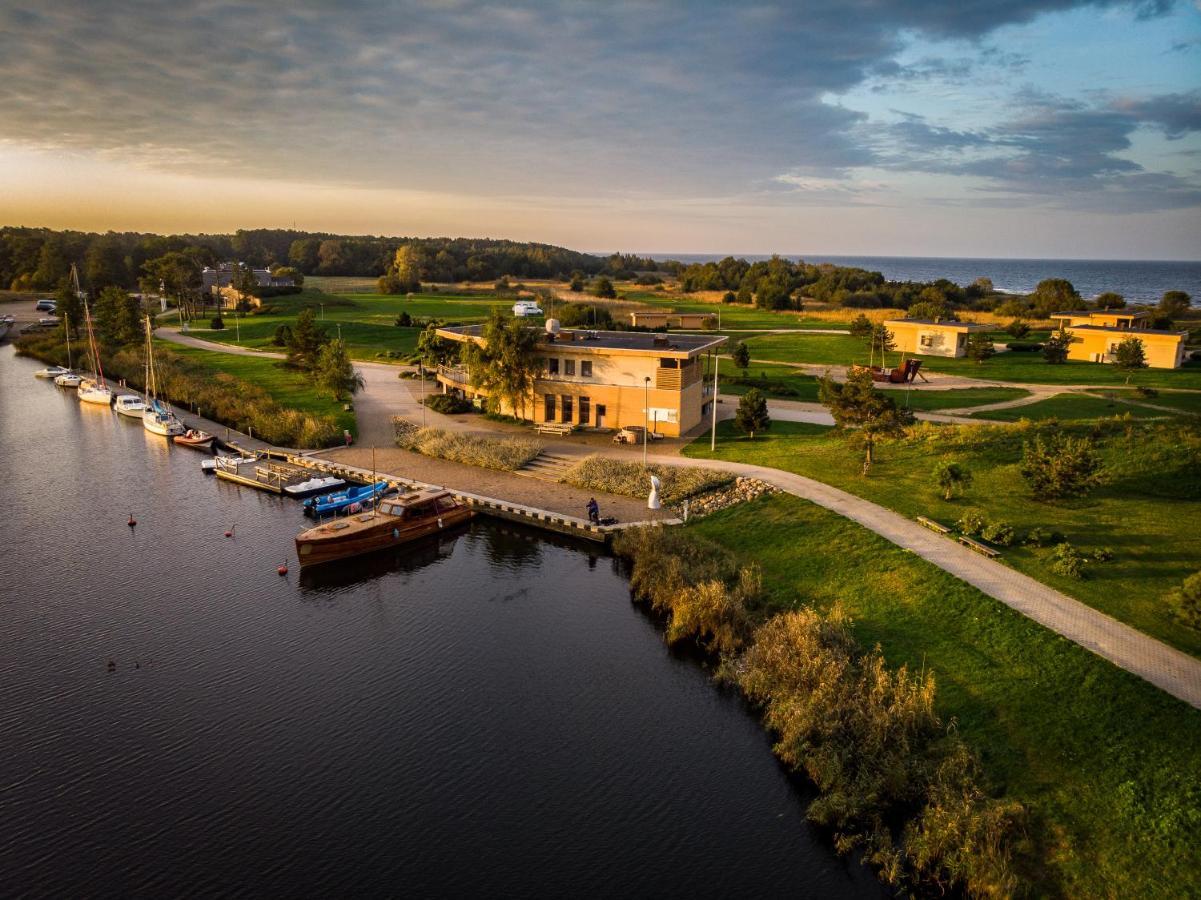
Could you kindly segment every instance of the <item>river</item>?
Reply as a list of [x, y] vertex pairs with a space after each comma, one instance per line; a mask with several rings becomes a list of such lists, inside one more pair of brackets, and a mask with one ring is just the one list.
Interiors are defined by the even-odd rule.
[[[865, 869], [835, 857], [825, 837], [805, 823], [805, 793], [772, 758], [769, 739], [737, 696], [714, 685], [698, 662], [665, 649], [658, 625], [633, 603], [617, 562], [592, 547], [480, 518], [456, 535], [345, 566], [333, 575], [298, 575], [290, 540], [303, 523], [298, 504], [203, 476], [199, 456], [31, 375], [40, 365], [0, 347], [0, 455], [5, 468], [0, 571], [0, 844], [5, 894], [42, 896], [595, 894], [880, 897], [883, 893]], [[294, 568], [285, 578], [275, 570], [286, 558]]]

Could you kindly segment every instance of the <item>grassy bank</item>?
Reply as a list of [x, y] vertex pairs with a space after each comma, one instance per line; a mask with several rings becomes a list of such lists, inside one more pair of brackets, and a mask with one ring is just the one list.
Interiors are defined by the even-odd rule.
[[[1201, 634], [1178, 623], [1163, 597], [1200, 566], [1196, 536], [1196, 512], [1201, 494], [1201, 438], [1189, 424], [1111, 423], [1096, 440], [1107, 471], [1105, 483], [1086, 498], [1050, 503], [1035, 502], [1018, 471], [1023, 442], [1040, 433], [1040, 425], [921, 426], [913, 431], [919, 436], [881, 444], [870, 477], [860, 475], [861, 452], [849, 446], [846, 439], [825, 426], [780, 422], [752, 441], [735, 433], [730, 423], [720, 423], [716, 457], [768, 466], [812, 477], [910, 516], [923, 515], [950, 525], [968, 513], [1011, 524], [1020, 535], [1036, 528], [1058, 531], [1084, 553], [1111, 547], [1114, 559], [1088, 566], [1086, 580], [1065, 577], [1050, 570], [1050, 548], [1018, 545], [1003, 548], [1003, 562], [1186, 652], [1201, 656]], [[974, 480], [961, 498], [946, 502], [931, 473], [939, 459], [955, 460], [971, 472]], [[684, 448], [688, 457], [711, 457], [707, 437]], [[1057, 429], [1094, 433], [1095, 423], [1061, 424]]]
[[1050, 632], [940, 570], [837, 515], [796, 498], [779, 496], [727, 510], [687, 526], [687, 530], [719, 543], [741, 560], [758, 562], [762, 570], [764, 599], [747, 610], [754, 621], [809, 603], [826, 612], [837, 602], [851, 615], [859, 644], [869, 647], [879, 643], [888, 664], [934, 674], [938, 684], [937, 710], [981, 757], [986, 773], [1005, 797], [1020, 801], [1028, 810], [1029, 850], [1017, 860], [1024, 889], [1033, 896], [1177, 897], [1191, 895], [1201, 857], [1193, 837], [1201, 826], [1201, 713]]
[[[1040, 353], [1003, 352], [982, 364], [966, 358], [954, 359], [922, 357], [924, 369], [959, 376], [1017, 383], [1078, 385], [1123, 386], [1127, 375], [1111, 365], [1079, 361], [1072, 361], [1059, 365], [1047, 364]], [[863, 341], [847, 336], [816, 334], [773, 334], [746, 338], [753, 360], [839, 366], [868, 363], [868, 353]], [[1134, 376], [1132, 384], [1163, 388], [1201, 389], [1201, 364], [1189, 363], [1179, 370], [1145, 369]], [[889, 364], [895, 364], [901, 355], [891, 351], [887, 356]]]

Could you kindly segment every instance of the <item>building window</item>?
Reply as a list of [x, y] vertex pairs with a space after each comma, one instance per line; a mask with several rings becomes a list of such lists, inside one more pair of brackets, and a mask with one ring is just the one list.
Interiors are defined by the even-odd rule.
[[566, 359], [564, 362], [564, 374], [568, 376], [575, 376], [575, 359]]
[[547, 358], [547, 372], [551, 375], [557, 375], [559, 371], [559, 360], [556, 358]]
[[549, 422], [553, 422], [555, 417], [555, 395], [548, 394], [544, 396], [544, 421]]
[[584, 377], [592, 377], [592, 361], [588, 360], [585, 360], [580, 362], [580, 375]]
[[581, 425], [587, 425], [589, 422], [591, 411], [590, 397], [582, 396], [579, 399], [579, 415], [578, 420]]
[[925, 347], [932, 347], [934, 342], [933, 335], [924, 333], [920, 335], [920, 346]]
[[571, 423], [573, 419], [573, 398], [569, 395], [562, 395], [561, 400], [561, 421], [564, 423]]

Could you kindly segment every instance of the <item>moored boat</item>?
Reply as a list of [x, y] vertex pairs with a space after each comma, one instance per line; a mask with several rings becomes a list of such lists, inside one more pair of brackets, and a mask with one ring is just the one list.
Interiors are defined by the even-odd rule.
[[69, 371], [54, 377], [54, 383], [59, 386], [66, 388], [79, 388], [83, 380], [81, 376], [75, 373]]
[[329, 491], [346, 483], [343, 479], [332, 476], [319, 476], [293, 485], [289, 485], [284, 488], [285, 493], [295, 498], [304, 498], [323, 491]]
[[71, 374], [71, 369], [60, 366], [50, 366], [39, 370], [34, 373], [35, 377], [45, 379], [54, 379], [63, 375]]
[[[105, 380], [98, 344], [95, 337], [93, 324], [88, 303], [85, 296], [83, 303], [87, 342], [87, 356], [93, 377], [83, 379], [78, 386], [78, 399], [82, 402], [108, 406], [112, 404], [114, 395]], [[78, 289], [78, 277], [74, 266], [72, 266], [71, 275], [78, 294], [83, 295]]]
[[117, 412], [122, 415], [137, 419], [142, 419], [147, 409], [146, 405], [140, 396], [129, 394], [123, 394], [117, 396], [114, 407]]
[[146, 315], [145, 320], [146, 339], [145, 362], [146, 407], [142, 420], [145, 429], [155, 434], [170, 437], [184, 434], [185, 428], [169, 407], [157, 398], [157, 376], [154, 362], [152, 334], [153, 328], [150, 317]]
[[428, 489], [380, 501], [378, 509], [332, 521], [303, 531], [295, 539], [297, 554], [301, 567], [317, 565], [389, 548], [450, 528], [468, 521], [474, 514], [470, 508], [460, 503], [446, 490]]
[[174, 443], [184, 446], [202, 450], [210, 450], [215, 436], [201, 430], [191, 429], [187, 429], [183, 434], [177, 435], [173, 438]]
[[385, 481], [380, 481], [372, 485], [349, 488], [345, 490], [313, 497], [304, 502], [304, 515], [318, 517], [336, 514], [344, 510], [352, 510], [355, 504], [363, 505], [368, 504], [390, 492], [390, 485]]

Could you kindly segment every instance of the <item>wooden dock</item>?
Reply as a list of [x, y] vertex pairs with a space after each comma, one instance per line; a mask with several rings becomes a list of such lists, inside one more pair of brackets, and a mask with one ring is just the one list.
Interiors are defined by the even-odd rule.
[[280, 495], [285, 493], [285, 488], [305, 481], [312, 477], [310, 467], [298, 465], [288, 460], [286, 454], [280, 454], [267, 451], [256, 451], [253, 456], [244, 456], [241, 460], [225, 465], [218, 463], [213, 473], [219, 478], [237, 484]]
[[407, 479], [320, 459], [288, 454], [286, 462], [306, 469], [371, 484], [372, 478], [386, 481], [399, 490], [435, 489], [448, 491], [458, 500], [482, 514], [600, 543], [608, 543], [614, 534], [626, 529], [648, 525], [682, 525], [681, 519], [620, 523], [612, 525], [594, 525], [586, 519], [487, 497], [453, 488]]

